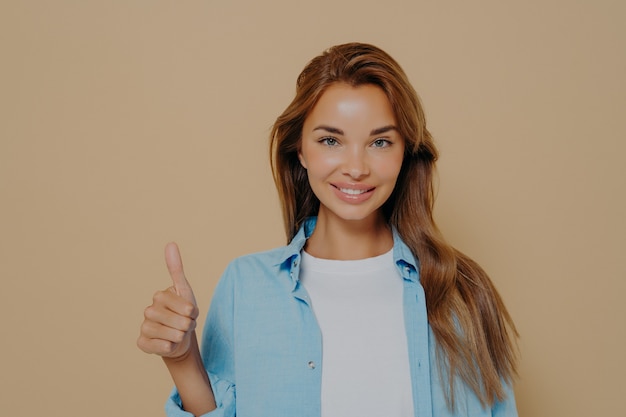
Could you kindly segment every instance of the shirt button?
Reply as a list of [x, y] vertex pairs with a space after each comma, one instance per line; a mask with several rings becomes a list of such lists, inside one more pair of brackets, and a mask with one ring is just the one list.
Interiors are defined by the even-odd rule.
[[298, 262], [296, 259], [293, 263], [293, 267], [297, 267], [298, 263]]
[[309, 360], [308, 365], [310, 369], [315, 369], [316, 366], [315, 363], [316, 362], [310, 361]]

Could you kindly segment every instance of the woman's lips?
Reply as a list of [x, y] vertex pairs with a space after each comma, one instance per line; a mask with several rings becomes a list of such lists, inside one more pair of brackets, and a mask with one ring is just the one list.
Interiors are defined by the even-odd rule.
[[375, 188], [371, 186], [363, 184], [348, 185], [340, 184], [331, 184], [335, 193], [341, 200], [352, 203], [359, 203], [365, 201], [371, 197]]
[[362, 194], [366, 192], [371, 189], [355, 189], [349, 188], [337, 187], [340, 191], [347, 194], [356, 195]]

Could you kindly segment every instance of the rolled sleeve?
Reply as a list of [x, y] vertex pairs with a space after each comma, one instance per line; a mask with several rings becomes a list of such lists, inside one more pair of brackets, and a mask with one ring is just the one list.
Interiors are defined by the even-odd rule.
[[[220, 380], [213, 375], [209, 375], [216, 400], [217, 409], [197, 417], [235, 417], [235, 389], [234, 385], [224, 380]], [[186, 411], [182, 408], [182, 402], [177, 390], [174, 388], [165, 405], [165, 412], [168, 417], [194, 417], [194, 415]]]

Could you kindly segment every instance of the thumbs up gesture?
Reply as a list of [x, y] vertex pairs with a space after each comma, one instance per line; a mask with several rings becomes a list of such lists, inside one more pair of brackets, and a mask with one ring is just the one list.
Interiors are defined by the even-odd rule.
[[173, 285], [166, 289], [155, 293], [152, 304], [144, 310], [144, 320], [140, 329], [140, 333], [137, 343], [138, 347], [145, 352], [156, 354], [165, 358], [175, 359], [184, 357], [189, 351], [192, 338], [196, 325], [196, 319], [199, 314], [196, 301], [191, 287], [185, 276], [182, 261], [178, 247], [175, 243], [169, 243], [165, 249], [165, 260]]

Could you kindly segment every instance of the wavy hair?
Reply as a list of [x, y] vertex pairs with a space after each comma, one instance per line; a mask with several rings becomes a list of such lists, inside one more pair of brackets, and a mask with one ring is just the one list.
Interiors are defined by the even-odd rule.
[[455, 379], [459, 378], [471, 388], [485, 407], [505, 398], [504, 384], [511, 383], [516, 371], [516, 329], [498, 293], [484, 270], [467, 256], [446, 243], [433, 219], [435, 162], [439, 156], [431, 135], [427, 129], [424, 112], [418, 96], [399, 64], [385, 52], [371, 44], [349, 43], [332, 47], [309, 62], [297, 79], [295, 98], [275, 122], [270, 135], [270, 157], [272, 171], [281, 202], [284, 224], [288, 240], [293, 238], [306, 218], [317, 214], [320, 203], [309, 185], [306, 172], [298, 160], [303, 123], [325, 90], [332, 84], [343, 83], [353, 86], [368, 84], [376, 85], [384, 91], [393, 109], [398, 129], [405, 141], [405, 153], [402, 167], [394, 191], [382, 207], [387, 222], [394, 227], [419, 261], [420, 279], [425, 291], [429, 323], [437, 341], [437, 363], [450, 408], [454, 406]]

